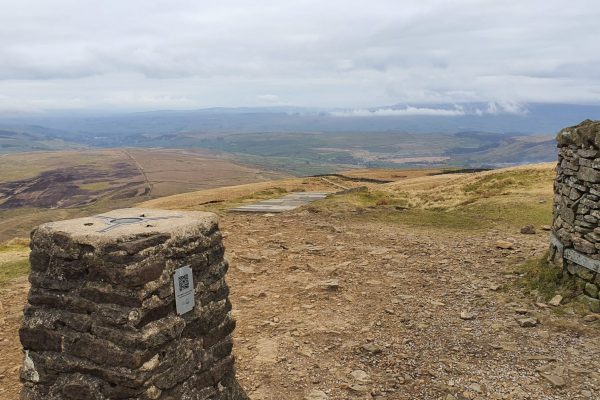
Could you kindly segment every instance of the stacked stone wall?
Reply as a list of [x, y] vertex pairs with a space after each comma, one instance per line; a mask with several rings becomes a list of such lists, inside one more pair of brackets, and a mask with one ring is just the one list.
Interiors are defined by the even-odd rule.
[[556, 168], [556, 179], [554, 183], [554, 205], [550, 260], [561, 267], [565, 277], [574, 281], [577, 290], [582, 293], [581, 297], [593, 311], [600, 312], [600, 298], [599, 294], [600, 282], [600, 121], [586, 120], [577, 126], [564, 129], [557, 135], [558, 155], [558, 164]]
[[[31, 243], [31, 286], [20, 336], [26, 354], [21, 374], [23, 399], [70, 399], [93, 400], [116, 399], [232, 399], [247, 399], [235, 378], [231, 333], [234, 328], [225, 276], [228, 266], [216, 217], [208, 213], [165, 212], [154, 210], [126, 209], [99, 216], [43, 225], [33, 231]], [[193, 273], [195, 308], [179, 316], [175, 307], [174, 270], [189, 265]]]

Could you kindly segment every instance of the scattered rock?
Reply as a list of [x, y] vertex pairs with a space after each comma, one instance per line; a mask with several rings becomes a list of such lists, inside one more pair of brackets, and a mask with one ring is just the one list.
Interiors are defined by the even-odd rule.
[[509, 249], [514, 249], [514, 243], [511, 242], [506, 240], [497, 240], [495, 244], [496, 247], [502, 249], [511, 250]]
[[273, 364], [277, 361], [278, 351], [278, 343], [272, 339], [266, 338], [262, 338], [257, 341], [256, 348], [258, 352], [254, 359], [257, 363], [264, 364]]
[[350, 375], [356, 382], [361, 383], [366, 383], [370, 382], [370, 378], [369, 374], [362, 370], [355, 370], [350, 373]]
[[545, 231], [549, 231], [551, 230], [551, 226], [549, 225], [542, 225], [541, 224], [540, 229]]
[[536, 231], [534, 226], [532, 225], [526, 225], [521, 228], [520, 231], [521, 234], [536, 234]]
[[584, 315], [583, 320], [586, 322], [594, 322], [598, 320], [600, 320], [600, 314], [589, 314], [585, 316]]
[[256, 272], [255, 268], [254, 267], [241, 264], [238, 264], [235, 268], [241, 272], [248, 274], [255, 274]]
[[550, 373], [541, 373], [542, 378], [543, 377], [550, 382], [553, 386], [558, 387], [562, 387], [566, 385], [566, 382], [564, 378], [560, 376]]
[[251, 254], [239, 254], [239, 258], [241, 258], [251, 262], [260, 262], [264, 260], [264, 257]]
[[340, 289], [341, 287], [338, 279], [334, 279], [326, 281], [325, 281], [321, 283], [321, 285], [324, 289], [332, 291], [336, 291]]
[[348, 386], [348, 390], [349, 389], [354, 392], [359, 393], [365, 393], [370, 391], [369, 387], [365, 385], [355, 384], [351, 384], [353, 385]]
[[556, 307], [560, 305], [563, 299], [563, 296], [557, 294], [547, 303], [550, 305]]
[[372, 343], [368, 343], [361, 346], [361, 348], [365, 351], [372, 354], [378, 354], [382, 352], [382, 348]]
[[538, 323], [537, 319], [529, 317], [530, 318], [523, 318], [517, 319], [519, 326], [524, 327], [535, 327]]
[[482, 389], [480, 384], [476, 383], [472, 383], [469, 387], [470, 390], [477, 393], [482, 393]]
[[460, 315], [460, 318], [464, 320], [471, 320], [475, 319], [476, 315], [476, 314], [470, 311], [462, 311]]
[[304, 398], [304, 400], [328, 400], [329, 398], [326, 393], [318, 389], [314, 389], [308, 393]]

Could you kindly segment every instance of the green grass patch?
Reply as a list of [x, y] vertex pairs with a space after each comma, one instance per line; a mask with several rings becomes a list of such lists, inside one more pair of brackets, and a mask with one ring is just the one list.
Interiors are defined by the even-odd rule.
[[463, 189], [465, 193], [476, 194], [482, 197], [487, 197], [500, 194], [510, 189], [528, 188], [541, 183], [547, 182], [551, 183], [554, 175], [553, 171], [537, 170], [519, 170], [515, 171], [509, 171], [499, 172], [481, 177], [477, 181], [467, 185]]
[[0, 253], [7, 252], [24, 251], [28, 251], [29, 243], [29, 239], [23, 238], [15, 238], [5, 242], [0, 243]]
[[80, 189], [88, 191], [100, 191], [105, 190], [110, 188], [110, 182], [94, 182], [90, 183], [82, 184], [78, 185]]
[[397, 206], [402, 207], [407, 207], [408, 203], [408, 199], [402, 194], [393, 194], [388, 192], [380, 191], [365, 190], [347, 194], [331, 196], [326, 199], [314, 203], [316, 207], [326, 209], [332, 211], [346, 211], [351, 210], [357, 207]]
[[0, 264], [0, 285], [3, 285], [7, 282], [18, 277], [25, 275], [29, 272], [30, 268], [29, 259], [24, 259], [22, 260], [5, 262]]
[[547, 300], [559, 292], [563, 292], [570, 289], [570, 285], [566, 282], [562, 282], [562, 270], [547, 261], [547, 253], [541, 257], [531, 259], [520, 265], [516, 270], [523, 276], [516, 282], [520, 287], [526, 290], [531, 294], [542, 296]]
[[457, 208], [457, 212], [464, 213], [474, 216], [483, 221], [488, 225], [502, 225], [513, 228], [519, 228], [524, 225], [531, 224], [537, 227], [541, 225], [547, 225], [552, 223], [552, 206], [550, 201], [541, 203], [535, 198], [531, 199], [525, 198], [511, 198], [513, 199], [502, 200], [488, 199], [479, 201]]
[[[502, 227], [510, 229], [517, 229], [526, 224], [537, 226], [550, 224], [552, 219], [551, 202], [540, 203], [536, 198], [517, 197], [492, 199], [484, 199], [466, 203], [460, 206], [452, 208], [409, 208], [409, 195], [401, 192], [393, 193], [378, 191], [365, 191], [336, 196], [314, 203], [314, 207], [323, 211], [348, 213], [349, 217], [363, 219], [385, 223], [395, 223], [412, 226], [427, 227], [457, 230], [472, 230], [496, 227]], [[359, 212], [354, 212], [358, 209], [364, 209]]]
[[277, 187], [267, 189], [260, 191], [254, 192], [251, 194], [243, 196], [235, 201], [242, 202], [246, 200], [263, 200], [284, 195], [288, 192], [285, 188]]

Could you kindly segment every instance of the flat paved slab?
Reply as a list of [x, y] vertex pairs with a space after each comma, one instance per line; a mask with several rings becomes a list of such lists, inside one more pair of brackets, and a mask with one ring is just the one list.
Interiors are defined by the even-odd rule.
[[300, 192], [289, 194], [280, 198], [261, 201], [254, 204], [241, 206], [230, 209], [230, 211], [239, 212], [270, 213], [279, 213], [292, 210], [315, 201], [326, 198], [329, 193], [323, 192]]

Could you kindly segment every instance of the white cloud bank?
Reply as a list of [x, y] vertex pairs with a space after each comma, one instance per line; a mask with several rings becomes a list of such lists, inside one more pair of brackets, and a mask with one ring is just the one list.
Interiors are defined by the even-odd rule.
[[383, 108], [371, 110], [365, 109], [359, 109], [343, 111], [335, 111], [330, 113], [330, 115], [338, 117], [391, 117], [414, 116], [460, 116], [465, 115], [465, 111], [462, 108], [458, 107], [454, 109], [424, 108], [406, 106], [408, 107], [400, 109], [392, 108]]
[[479, 116], [488, 115], [498, 115], [503, 114], [524, 115], [529, 112], [522, 104], [511, 102], [489, 102], [484, 108], [475, 108], [471, 110], [466, 110], [462, 105], [456, 105], [452, 108], [436, 108], [407, 106], [403, 108], [354, 109], [346, 110], [341, 110], [330, 112], [330, 115], [336, 117], [396, 117], [411, 116], [452, 117], [470, 115], [475, 115]]

